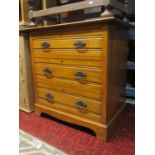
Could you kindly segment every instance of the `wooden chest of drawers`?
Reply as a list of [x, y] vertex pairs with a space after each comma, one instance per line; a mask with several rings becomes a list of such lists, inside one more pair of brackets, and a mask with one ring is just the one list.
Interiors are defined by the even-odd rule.
[[30, 29], [30, 39], [32, 59], [35, 91], [35, 110], [36, 114], [46, 113], [52, 116], [65, 121], [92, 129], [96, 133], [97, 139], [106, 140], [113, 130], [115, 125], [117, 125], [117, 121], [121, 115], [125, 106], [125, 91], [126, 69], [126, 64], [128, 45], [127, 36], [127, 26], [118, 20], [99, 20], [95, 21], [87, 21], [78, 23], [62, 24], [45, 28]]

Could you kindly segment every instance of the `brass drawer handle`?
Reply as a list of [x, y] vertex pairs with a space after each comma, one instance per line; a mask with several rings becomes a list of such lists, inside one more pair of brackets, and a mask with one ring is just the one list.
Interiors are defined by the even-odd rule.
[[75, 48], [84, 48], [86, 45], [86, 43], [80, 40], [76, 41], [74, 44]]
[[50, 47], [50, 44], [48, 42], [44, 42], [41, 44], [42, 48], [46, 49]]
[[87, 76], [85, 73], [81, 72], [77, 72], [73, 75], [75, 75], [76, 79], [78, 79], [78, 80], [86, 78]]
[[47, 93], [45, 96], [46, 100], [51, 103], [55, 102], [54, 101], [53, 98], [54, 100], [54, 96], [51, 94]]
[[45, 77], [50, 78], [52, 77], [52, 70], [48, 68], [45, 68], [43, 71]]

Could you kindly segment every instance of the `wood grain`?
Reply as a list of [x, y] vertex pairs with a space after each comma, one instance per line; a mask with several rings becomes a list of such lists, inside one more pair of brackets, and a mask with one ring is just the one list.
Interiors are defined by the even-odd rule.
[[81, 80], [82, 81], [85, 83], [88, 82], [92, 82], [101, 83], [101, 73], [100, 75], [101, 69], [95, 68], [88, 67], [90, 68], [88, 68], [67, 66], [62, 65], [48, 64], [37, 63], [36, 62], [35, 67], [36, 74], [44, 76], [44, 69], [48, 68], [48, 69], [52, 71], [52, 72], [51, 76], [53, 77], [57, 77], [70, 79], [80, 81], [78, 80], [77, 79], [75, 75], [77, 72], [81, 72], [87, 75], [86, 77]]
[[108, 97], [107, 98], [107, 114], [108, 112], [107, 119], [107, 123], [111, 119], [120, 108], [124, 103], [125, 105], [125, 97], [126, 73], [127, 64], [128, 46], [128, 36], [127, 29], [124, 29], [120, 27], [116, 27], [115, 25], [111, 25], [110, 27], [109, 25], [109, 34], [108, 38], [109, 46], [107, 58], [108, 64], [107, 65], [108, 72], [107, 87], [108, 92], [107, 93]]
[[102, 122], [99, 120], [101, 120], [101, 116], [98, 115], [94, 113], [88, 111], [84, 111], [82, 112], [74, 107], [65, 105], [57, 102], [54, 102], [54, 104], [49, 103], [49, 102], [44, 99], [40, 98], [37, 99], [37, 104], [35, 105], [43, 105], [52, 109], [56, 109], [64, 112], [69, 113], [75, 116], [78, 116], [84, 119], [92, 120], [96, 122], [100, 122], [98, 123]]
[[103, 94], [104, 94], [101, 89], [102, 88], [101, 85], [89, 83], [82, 83], [75, 81], [59, 78], [54, 78], [56, 77], [51, 78], [47, 78], [42, 76], [36, 76], [36, 78], [37, 86], [50, 89], [59, 91], [75, 95], [84, 96], [82, 97], [87, 97], [98, 100], [101, 100]]
[[[46, 54], [43, 54], [41, 58], [41, 56], [39, 57], [38, 58], [35, 54], [35, 50], [34, 53], [34, 62], [37, 63], [44, 63], [53, 64], [66, 65], [70, 65], [82, 67], [101, 67], [102, 61], [98, 60], [94, 60], [96, 59], [95, 56], [91, 58], [93, 59], [91, 60], [85, 60], [89, 58], [84, 56], [82, 58], [81, 55], [77, 57], [78, 56], [74, 57], [74, 59], [67, 59], [67, 58], [64, 54], [64, 56], [59, 54], [60, 60], [59, 58], [57, 59], [49, 59], [50, 55], [48, 53], [47, 56], [48, 54], [47, 58], [43, 58], [46, 57]], [[65, 59], [60, 59], [63, 57]], [[83, 59], [78, 58], [80, 57]]]
[[[36, 100], [35, 109], [36, 114], [40, 115], [43, 112], [65, 121], [87, 127], [93, 130], [96, 134], [97, 138], [105, 141], [115, 130], [115, 127], [124, 110], [124, 106], [125, 90], [125, 84], [127, 49], [127, 33], [128, 25], [112, 19], [108, 20], [104, 20], [86, 21], [78, 23], [75, 22], [71, 24], [62, 24], [57, 26], [53, 26], [45, 28], [36, 28], [35, 31], [30, 33], [30, 38], [32, 58]], [[54, 42], [56, 48], [52, 47], [46, 50], [39, 48], [38, 44], [35, 49], [33, 45], [35, 40], [47, 40], [48, 38], [50, 41], [57, 40], [68, 40], [67, 45], [62, 46]], [[91, 43], [90, 46], [86, 48], [84, 53], [79, 53], [72, 44], [72, 40], [77, 39], [91, 39]], [[82, 72], [88, 74], [84, 81], [78, 81], [74, 74], [77, 72]], [[51, 70], [51, 76], [46, 78], [43, 70], [47, 68]], [[83, 108], [81, 112], [77, 106], [77, 100], [87, 104], [82, 104]], [[54, 97], [51, 102], [47, 101], [46, 93], [52, 94]], [[95, 44], [98, 38], [100, 38], [99, 44]]]
[[66, 112], [62, 110], [54, 109], [56, 108], [51, 108], [51, 107], [39, 104], [36, 104], [35, 107], [35, 113], [38, 115], [40, 115], [42, 111], [43, 112], [47, 114], [51, 115], [61, 120], [63, 120], [70, 123], [79, 125], [84, 126], [88, 128], [93, 130], [96, 134], [97, 138], [103, 141], [106, 141], [107, 139], [107, 126], [102, 124], [98, 122], [93, 120], [94, 119], [87, 119], [77, 115], [74, 115], [71, 113]]
[[20, 12], [19, 12], [21, 19], [20, 17], [19, 25], [21, 26], [30, 24], [29, 23], [29, 19], [28, 15], [29, 9], [28, 2], [27, 4], [26, 0], [20, 0], [19, 3]]
[[[113, 17], [106, 17], [104, 18], [98, 18], [86, 20], [70, 22], [57, 24], [49, 25], [45, 26], [29, 27], [22, 27], [18, 30], [21, 32], [29, 32], [31, 33], [31, 37], [35, 37], [37, 34], [41, 36], [37, 36], [40, 37], [42, 37], [44, 32], [44, 35], [52, 35], [54, 33], [54, 34], [58, 33], [57, 34], [65, 32], [71, 33], [75, 30], [79, 30], [84, 29], [87, 31], [93, 30], [92, 31], [97, 31], [102, 28], [103, 25], [103, 28], [105, 24], [114, 24], [118, 26], [125, 27], [133, 27], [133, 25], [129, 23], [123, 21], [123, 20]], [[35, 34], [33, 33], [34, 31], [35, 29]], [[93, 29], [92, 28], [93, 26]], [[51, 33], [52, 31], [52, 34]]]
[[19, 93], [20, 91], [19, 98], [19, 108], [24, 111], [28, 112], [32, 112], [34, 109], [34, 94], [32, 78], [31, 60], [30, 49], [29, 50], [28, 36], [26, 34], [20, 33], [19, 40], [19, 64], [20, 66], [19, 71], [20, 69], [19, 76], [19, 80], [20, 78], [19, 85]]
[[43, 48], [42, 45], [44, 42], [48, 42], [50, 46], [49, 48], [53, 48], [51, 49], [57, 48], [61, 49], [66, 48], [76, 48], [76, 46], [74, 44], [79, 41], [80, 41], [86, 44], [85, 47], [81, 48], [83, 49], [92, 48], [97, 48], [97, 49], [101, 48], [102, 44], [101, 45], [102, 39], [100, 38], [56, 38], [50, 39], [52, 38], [48, 38], [44, 39], [38, 39], [34, 40], [32, 44], [32, 48]]
[[93, 49], [95, 50], [89, 49], [35, 49], [34, 51], [33, 49], [34, 57], [37, 58], [45, 58], [44, 60], [46, 59], [47, 62], [47, 59], [64, 59], [69, 61], [70, 60], [79, 60], [78, 62], [80, 62], [80, 60], [91, 60], [89, 61], [95, 60], [93, 61], [102, 60], [102, 50]]
[[66, 105], [72, 106], [73, 107], [77, 107], [76, 104], [79, 101], [84, 102], [87, 106], [87, 107], [82, 109], [85, 111], [89, 111], [93, 112], [97, 114], [101, 114], [100, 113], [101, 102], [92, 100], [91, 99], [75, 96], [63, 93], [54, 91], [52, 90], [41, 88], [39, 88], [37, 89], [38, 93], [38, 97], [46, 99], [46, 94], [50, 94], [54, 96], [53, 102], [54, 101], [52, 104], [54, 104], [56, 102]]

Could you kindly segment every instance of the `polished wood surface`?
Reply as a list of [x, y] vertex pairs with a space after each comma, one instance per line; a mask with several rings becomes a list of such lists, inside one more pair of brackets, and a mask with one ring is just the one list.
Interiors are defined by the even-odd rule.
[[[44, 75], [44, 71], [45, 69], [49, 69], [51, 72], [51, 77], [67, 78], [68, 79], [75, 80], [80, 82], [80, 81], [84, 83], [90, 82], [101, 83], [101, 69], [95, 68], [88, 67], [90, 68], [78, 67], [61, 65], [53, 64], [48, 64], [36, 63], [35, 65], [34, 63], [35, 69], [36, 74], [41, 75], [45, 76]], [[86, 77], [82, 78], [78, 78], [75, 74], [79, 72], [82, 73], [86, 75]]]
[[57, 48], [61, 49], [68, 48], [75, 48], [77, 47], [73, 44], [76, 44], [76, 42], [80, 41], [84, 43], [85, 45], [86, 50], [88, 48], [101, 48], [102, 44], [102, 39], [100, 38], [95, 37], [97, 38], [86, 37], [88, 38], [84, 37], [86, 38], [54, 38], [52, 39], [48, 38], [44, 39], [40, 39], [34, 40], [32, 44], [32, 48], [43, 48], [42, 45], [43, 43], [47, 42], [49, 44], [49, 48], [53, 48], [51, 49]]
[[[25, 31], [32, 32], [34, 30], [37, 32], [34, 33], [38, 33], [41, 34], [42, 32], [41, 30], [45, 30], [44, 33], [46, 33], [50, 30], [51, 30], [55, 33], [59, 33], [59, 30], [63, 30], [61, 29], [63, 28], [68, 28], [66, 27], [70, 28], [68, 30], [67, 32], [69, 33], [69, 32], [71, 33], [72, 31], [68, 31], [71, 30], [74, 26], [76, 30], [79, 29], [79, 26], [86, 27], [87, 31], [89, 31], [89, 28], [94, 27], [92, 31], [96, 31], [95, 27], [99, 25], [99, 27], [97, 29], [101, 28], [101, 25], [103, 25], [107, 23], [113, 24], [118, 26], [125, 27], [132, 27], [132, 24], [130, 24], [119, 19], [114, 17], [105, 17], [103, 18], [98, 18], [86, 20], [77, 21], [64, 23], [48, 25], [46, 26], [29, 27], [20, 27], [19, 30], [21, 32]], [[56, 29], [58, 31], [53, 31]], [[38, 31], [36, 30], [40, 30], [39, 31]], [[62, 28], [60, 29], [58, 28]]]
[[[42, 63], [55, 64], [70, 65], [84, 67], [84, 66], [89, 67], [87, 66], [97, 67], [101, 67], [102, 63], [102, 61], [98, 60], [95, 59], [101, 59], [101, 57], [96, 58], [94, 53], [94, 56], [91, 56], [90, 60], [86, 60], [89, 59], [89, 56], [86, 54], [82, 54], [84, 53], [79, 54], [79, 56], [75, 56], [74, 54], [74, 50], [72, 54], [74, 55], [72, 56], [65, 56], [68, 55], [66, 50], [66, 55], [64, 53], [64, 55], [60, 53], [57, 57], [56, 54], [54, 57], [56, 57], [59, 59], [52, 58], [51, 60], [50, 57], [51, 57], [50, 54], [47, 54], [43, 52], [41, 52], [45, 54], [39, 54], [39, 51], [35, 53], [36, 50], [34, 50], [34, 62], [37, 63]], [[87, 55], [88, 56], [85, 56], [83, 55]], [[69, 60], [67, 59], [68, 57], [69, 59]], [[35, 55], [40, 55], [38, 56]], [[53, 57], [53, 55], [51, 56]], [[75, 59], [76, 58], [78, 59]]]
[[[125, 106], [124, 101], [126, 69], [125, 67], [127, 55], [127, 28], [124, 24], [108, 22], [103, 23], [98, 23], [90, 25], [85, 23], [78, 25], [75, 24], [70, 27], [70, 31], [68, 31], [69, 25], [65, 26], [62, 25], [61, 29], [57, 29], [57, 27], [44, 29], [42, 32], [38, 29], [34, 31], [30, 31], [30, 38], [32, 58], [34, 83], [35, 89], [35, 111], [37, 115], [39, 115], [44, 112], [62, 120], [90, 128], [95, 132], [98, 139], [105, 140], [109, 137], [117, 125], [117, 121]], [[81, 40], [85, 40], [88, 44], [87, 39], [92, 42], [86, 46], [80, 45], [80, 49], [78, 49], [73, 45], [76, 39]], [[46, 43], [41, 47], [42, 42], [47, 42], [51, 44], [50, 46]]]
[[[88, 119], [84, 118], [79, 115], [76, 115], [69, 112], [67, 112], [63, 110], [57, 110], [59, 109], [49, 107], [44, 105], [38, 104], [36, 104], [36, 109], [35, 111], [36, 115], [41, 116], [39, 115], [43, 112], [47, 114], [51, 115], [57, 118], [73, 124], [77, 124], [83, 126], [84, 126], [91, 129], [95, 132], [98, 139], [103, 140], [107, 140], [107, 126], [100, 123], [96, 121], [93, 120], [95, 119]], [[87, 115], [85, 114], [84, 116], [86, 117]]]
[[108, 97], [108, 101], [107, 107], [108, 111], [107, 122], [111, 120], [114, 115], [123, 105], [125, 101], [125, 97], [124, 99], [125, 94], [126, 76], [127, 59], [128, 51], [128, 36], [127, 32], [120, 27], [113, 26], [109, 26], [109, 43], [108, 62], [107, 63], [108, 67], [109, 75], [112, 75], [107, 78], [108, 87], [107, 85], [108, 93], [107, 91]]
[[92, 83], [85, 83], [73, 80], [64, 79], [60, 78], [52, 77], [54, 78], [47, 78], [43, 76], [37, 75], [36, 78], [37, 86], [50, 89], [67, 93], [75, 95], [84, 96], [82, 97], [87, 97], [98, 100], [101, 100], [102, 96], [101, 85]]
[[68, 113], [73, 114], [71, 115], [75, 115], [84, 119], [92, 120], [96, 122], [101, 122], [101, 116], [98, 115], [89, 111], [84, 110], [80, 110], [72, 106], [68, 106], [57, 102], [54, 102], [54, 104], [50, 104], [47, 100], [40, 98], [38, 98], [37, 102], [36, 107], [39, 106], [45, 106], [51, 109], [51, 107], [54, 111], [54, 109]]
[[[90, 111], [100, 115], [101, 103], [101, 102], [93, 100], [90, 99], [77, 96], [75, 96], [64, 93], [51, 90], [42, 88], [38, 88], [37, 90], [38, 94], [38, 97], [43, 98], [47, 100], [48, 100], [47, 96], [45, 95], [49, 94], [53, 96], [53, 97], [49, 102], [49, 103], [54, 104], [56, 102], [61, 103], [61, 104], [70, 106], [74, 107], [78, 109], [79, 106], [79, 108], [79, 110], [84, 111]], [[80, 106], [77, 105], [77, 101], [78, 103], [79, 101], [85, 104], [86, 106], [84, 107]]]
[[36, 49], [32, 52], [34, 52], [34, 57], [39, 58], [46, 58], [57, 59], [55, 60], [60, 59], [58, 60], [62, 59], [69, 60], [67, 59], [72, 60], [90, 60], [88, 61], [96, 60], [94, 61], [99, 60], [103, 59], [102, 58], [102, 50], [100, 49]]

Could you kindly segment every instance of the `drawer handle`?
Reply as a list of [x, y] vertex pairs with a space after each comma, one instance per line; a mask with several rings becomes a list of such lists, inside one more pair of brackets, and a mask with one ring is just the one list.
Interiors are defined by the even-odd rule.
[[45, 77], [50, 78], [52, 77], [52, 70], [48, 68], [45, 68], [43, 71]]
[[47, 101], [51, 103], [54, 102], [53, 98], [54, 100], [54, 96], [53, 95], [48, 93], [48, 94], [45, 95]]
[[76, 104], [78, 108], [86, 108], [87, 106], [88, 105], [81, 101], [78, 101]]
[[87, 109], [87, 104], [81, 101], [79, 101], [76, 103], [76, 107], [80, 112], [85, 113], [87, 112], [86, 107]]
[[78, 79], [78, 80], [86, 78], [87, 76], [85, 73], [81, 72], [76, 72], [75, 75], [76, 79]]
[[77, 40], [74, 44], [75, 47], [78, 48], [84, 48], [86, 45], [86, 43], [80, 40], [78, 42]]
[[46, 49], [50, 47], [50, 44], [48, 42], [44, 42], [41, 44], [42, 48]]

